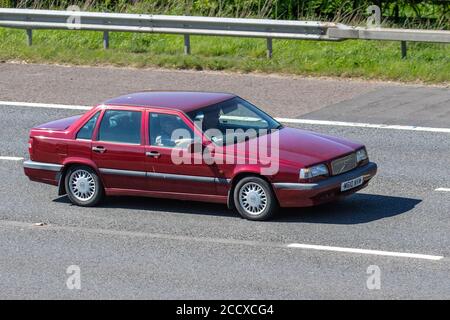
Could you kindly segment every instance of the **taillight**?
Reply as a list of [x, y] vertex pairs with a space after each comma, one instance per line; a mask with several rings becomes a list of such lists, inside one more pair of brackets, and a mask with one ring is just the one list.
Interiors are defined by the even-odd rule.
[[28, 149], [30, 157], [31, 161], [32, 160], [33, 144], [34, 139], [31, 137], [30, 136], [28, 143]]

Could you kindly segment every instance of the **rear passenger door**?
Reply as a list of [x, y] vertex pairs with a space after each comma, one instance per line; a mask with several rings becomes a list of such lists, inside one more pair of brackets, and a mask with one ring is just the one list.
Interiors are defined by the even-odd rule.
[[105, 110], [103, 113], [92, 142], [92, 158], [101, 173], [106, 188], [137, 190], [146, 190], [147, 185], [146, 174], [147, 167], [145, 154], [144, 137], [144, 120], [142, 110], [137, 108], [115, 108]]

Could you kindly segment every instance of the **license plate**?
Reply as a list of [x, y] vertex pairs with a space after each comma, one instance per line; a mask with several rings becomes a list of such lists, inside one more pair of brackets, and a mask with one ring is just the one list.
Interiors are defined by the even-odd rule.
[[362, 185], [364, 180], [363, 181], [363, 176], [347, 181], [341, 183], [341, 191], [346, 191], [356, 187]]

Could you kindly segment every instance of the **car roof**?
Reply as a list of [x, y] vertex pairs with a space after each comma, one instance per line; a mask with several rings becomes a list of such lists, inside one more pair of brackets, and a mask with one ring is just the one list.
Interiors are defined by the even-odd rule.
[[155, 107], [180, 110], [184, 112], [188, 112], [210, 105], [214, 104], [236, 97], [236, 95], [228, 93], [212, 92], [178, 91], [145, 91], [141, 92], [133, 93], [121, 96], [108, 100], [103, 103], [105, 105], [117, 105], [141, 107]]

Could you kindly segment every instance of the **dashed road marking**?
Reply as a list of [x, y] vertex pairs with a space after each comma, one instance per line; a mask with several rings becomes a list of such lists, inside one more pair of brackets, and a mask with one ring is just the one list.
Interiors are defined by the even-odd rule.
[[[350, 122], [334, 121], [322, 120], [304, 119], [282, 118], [274, 118], [278, 121], [289, 124], [297, 124], [320, 125], [334, 126], [355, 127], [365, 128], [386, 129], [397, 130], [416, 131], [425, 132], [446, 133], [450, 133], [450, 128], [423, 127], [417, 126], [395, 125], [377, 124]], [[35, 103], [23, 102], [0, 101], [0, 107], [8, 107], [15, 106], [19, 107], [42, 108], [64, 109], [81, 110], [89, 110], [93, 107], [91, 106], [71, 105], [59, 104]]]
[[276, 118], [276, 120], [284, 123], [301, 124], [320, 125], [337, 126], [356, 127], [365, 128], [388, 129], [395, 130], [418, 131], [427, 132], [450, 133], [450, 128], [421, 127], [417, 126], [394, 125], [362, 123], [350, 122], [332, 121], [324, 120], [300, 119], [280, 118]]
[[39, 108], [63, 109], [82, 110], [89, 110], [93, 107], [91, 106], [71, 105], [59, 104], [37, 103], [20, 102], [4, 101], [0, 101], [0, 106], [5, 107], [9, 107], [13, 106], [18, 107]]
[[[385, 251], [348, 248], [303, 244], [297, 243], [285, 244], [273, 242], [264, 242], [249, 240], [245, 240], [221, 238], [199, 237], [193, 236], [151, 233], [137, 231], [119, 230], [69, 226], [61, 226], [48, 224], [43, 230], [55, 230], [71, 232], [90, 233], [112, 236], [137, 237], [142, 238], [168, 240], [186, 242], [199, 242], [212, 244], [235, 245], [280, 248], [288, 248], [311, 249], [325, 251], [333, 251], [341, 253], [367, 254], [405, 258], [412, 258], [430, 260], [443, 260], [443, 256]], [[36, 228], [33, 224], [25, 222], [0, 220], [0, 227], [15, 227], [31, 229]]]
[[407, 258], [423, 259], [428, 260], [440, 260], [444, 258], [443, 256], [420, 254], [411, 253], [397, 252], [377, 250], [360, 249], [356, 248], [336, 247], [329, 246], [315, 245], [295, 243], [292, 243], [286, 246], [292, 248], [307, 249], [311, 250], [330, 251], [337, 252], [374, 255], [387, 256]]
[[435, 191], [442, 192], [450, 192], [450, 188], [439, 188], [435, 189]]
[[19, 157], [5, 156], [0, 156], [0, 160], [11, 161], [20, 161], [25, 159], [23, 157]]

